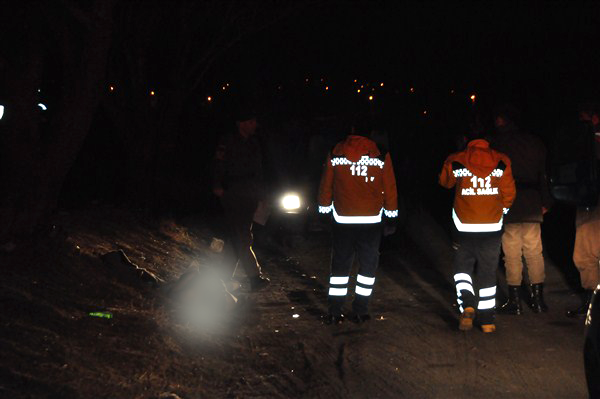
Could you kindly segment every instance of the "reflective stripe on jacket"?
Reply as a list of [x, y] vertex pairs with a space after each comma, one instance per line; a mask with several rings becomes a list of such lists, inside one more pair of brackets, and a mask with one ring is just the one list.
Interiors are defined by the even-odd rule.
[[464, 232], [485, 232], [498, 231], [502, 228], [503, 218], [503, 213], [507, 213], [514, 200], [516, 193], [515, 184], [512, 174], [510, 159], [506, 155], [491, 149], [487, 140], [479, 139], [469, 142], [466, 150], [451, 155], [446, 159], [439, 177], [439, 183], [446, 188], [451, 188], [456, 186], [453, 210], [453, 219], [457, 230]]
[[396, 182], [391, 159], [389, 154], [382, 155], [374, 142], [366, 137], [354, 135], [350, 135], [343, 141], [337, 144], [327, 158], [319, 189], [319, 212], [324, 213], [333, 212], [334, 219], [339, 223], [358, 224], [380, 223], [383, 215], [390, 217], [398, 217], [398, 211]]

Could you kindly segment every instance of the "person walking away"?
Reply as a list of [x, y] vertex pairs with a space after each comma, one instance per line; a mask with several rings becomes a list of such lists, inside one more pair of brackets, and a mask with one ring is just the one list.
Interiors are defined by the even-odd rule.
[[331, 271], [329, 281], [328, 301], [329, 309], [325, 322], [329, 324], [341, 324], [344, 320], [343, 306], [350, 282], [350, 274], [355, 254], [358, 258], [359, 268], [356, 278], [355, 295], [352, 305], [351, 321], [361, 323], [370, 319], [368, 304], [374, 288], [376, 271], [379, 259], [379, 249], [382, 233], [382, 217], [392, 220], [398, 217], [396, 181], [390, 154], [381, 151], [373, 141], [366, 137], [371, 133], [371, 124], [368, 115], [360, 114], [354, 118], [350, 135], [336, 145], [327, 157], [320, 184], [318, 201], [320, 214], [333, 214]]
[[252, 248], [253, 237], [252, 232], [253, 217], [259, 203], [263, 196], [262, 155], [260, 144], [256, 136], [257, 122], [254, 112], [245, 110], [239, 112], [236, 122], [237, 133], [224, 136], [217, 148], [214, 159], [213, 192], [221, 201], [229, 231], [229, 238], [236, 257], [236, 267], [241, 265], [248, 276], [251, 291], [257, 291], [268, 285], [269, 280], [263, 273]]
[[[482, 138], [480, 132], [470, 132], [466, 149], [448, 156], [443, 165], [439, 178], [439, 184], [448, 189], [455, 188], [455, 193], [452, 216], [456, 229], [455, 234], [456, 250], [453, 263], [458, 305], [460, 310], [459, 329], [464, 331], [471, 330], [476, 316], [483, 332], [490, 333], [495, 331], [494, 316], [496, 288], [496, 271], [499, 259], [503, 220], [503, 215], [507, 213], [515, 198], [515, 185], [512, 173], [510, 160], [506, 155], [490, 148], [488, 141]], [[477, 297], [475, 293], [474, 274], [477, 268], [477, 280], [480, 287]]]
[[518, 315], [522, 314], [522, 308], [520, 291], [521, 287], [524, 257], [530, 284], [530, 291], [529, 305], [535, 313], [546, 312], [548, 308], [545, 302], [543, 293], [545, 274], [541, 229], [544, 214], [550, 209], [552, 202], [548, 186], [546, 167], [546, 148], [539, 138], [520, 129], [516, 124], [517, 110], [511, 105], [505, 105], [494, 109], [494, 123], [496, 130], [491, 143], [493, 148], [507, 155], [510, 159], [516, 186], [516, 198], [509, 213], [504, 217], [504, 231], [502, 235], [502, 245], [508, 290], [508, 301], [498, 308], [498, 313]]

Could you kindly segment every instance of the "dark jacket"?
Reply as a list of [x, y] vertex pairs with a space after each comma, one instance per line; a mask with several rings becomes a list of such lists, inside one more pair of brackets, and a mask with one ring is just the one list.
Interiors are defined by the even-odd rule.
[[213, 168], [213, 187], [219, 187], [224, 189], [227, 194], [237, 196], [249, 197], [260, 199], [263, 194], [263, 173], [261, 144], [255, 135], [245, 138], [239, 134], [231, 134], [223, 137], [219, 143], [215, 154]]
[[546, 150], [542, 141], [537, 137], [515, 127], [506, 131], [497, 133], [493, 136], [491, 146], [506, 155], [511, 159], [512, 170], [516, 185], [517, 195], [509, 213], [505, 216], [505, 223], [543, 223], [542, 207], [548, 208], [553, 204], [549, 193], [546, 169]]

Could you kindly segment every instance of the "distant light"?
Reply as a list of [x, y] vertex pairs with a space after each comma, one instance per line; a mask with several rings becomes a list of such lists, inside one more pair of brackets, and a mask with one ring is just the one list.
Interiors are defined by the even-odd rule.
[[364, 88], [364, 85], [361, 85], [361, 89]]
[[151, 90], [153, 91], [150, 91], [150, 95], [153, 96], [155, 95], [155, 91]]
[[456, 93], [455, 92], [454, 89], [450, 90], [451, 95], [452, 94]]
[[427, 115], [427, 110], [424, 110], [423, 113], [423, 115]]
[[308, 83], [309, 79], [310, 78], [306, 78], [305, 81], [306, 82]]
[[368, 98], [371, 102], [374, 98], [371, 94]]
[[224, 92], [226, 90], [226, 86], [223, 86], [222, 89]]
[[324, 78], [321, 78], [320, 81], [323, 82], [324, 82]]
[[110, 84], [109, 89], [112, 93], [115, 89], [116, 88], [112, 85], [111, 86]]
[[357, 93], [360, 93], [362, 91], [359, 89], [358, 88]]
[[41, 91], [41, 89], [38, 89], [37, 92], [40, 93]]
[[38, 103], [38, 106], [44, 111], [48, 110], [47, 109], [47, 107], [42, 103]]
[[470, 97], [470, 99], [474, 102], [476, 98], [475, 94], [472, 94]]
[[279, 85], [278, 88], [278, 90], [282, 90], [282, 85]]
[[329, 90], [329, 87], [327, 86], [326, 85], [325, 90]]
[[375, 88], [372, 88], [372, 91], [375, 91]]
[[210, 96], [208, 96], [207, 99], [208, 102], [211, 102], [212, 101], [212, 97]]
[[226, 83], [226, 86], [229, 87], [231, 85], [228, 83]]
[[357, 79], [354, 79], [354, 83], [357, 83]]
[[381, 84], [380, 82], [380, 87], [383, 87], [384, 85], [383, 81]]
[[411, 94], [412, 93], [414, 93], [414, 89], [412, 86], [410, 89]]
[[0, 120], [2, 119], [4, 112], [4, 106], [2, 105], [0, 105]]

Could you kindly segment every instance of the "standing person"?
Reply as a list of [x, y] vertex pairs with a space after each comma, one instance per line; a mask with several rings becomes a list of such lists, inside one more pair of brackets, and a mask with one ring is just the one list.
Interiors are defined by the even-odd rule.
[[541, 224], [543, 220], [543, 216], [551, 206], [551, 199], [548, 187], [546, 168], [546, 148], [539, 138], [521, 130], [515, 123], [517, 111], [512, 105], [505, 105], [494, 110], [494, 121], [496, 132], [491, 143], [493, 148], [507, 155], [510, 159], [517, 192], [516, 198], [509, 213], [504, 217], [504, 231], [502, 237], [502, 246], [506, 271], [506, 279], [508, 287], [508, 300], [498, 309], [498, 313], [520, 315], [522, 311], [520, 291], [522, 281], [523, 257], [526, 263], [530, 286], [530, 296], [529, 305], [535, 313], [548, 311], [544, 300], [543, 291], [545, 276], [544, 258], [542, 252]]
[[328, 294], [329, 312], [326, 319], [326, 323], [340, 324], [345, 319], [342, 308], [347, 294], [351, 270], [355, 253], [358, 258], [359, 268], [356, 279], [355, 296], [353, 303], [352, 322], [361, 323], [370, 319], [368, 305], [375, 281], [375, 274], [379, 259], [379, 249], [382, 233], [382, 215], [388, 218], [398, 218], [396, 181], [390, 154], [382, 152], [373, 141], [366, 137], [371, 133], [370, 117], [361, 114], [355, 117], [350, 135], [336, 145], [327, 157], [319, 189], [319, 212], [323, 214], [334, 213], [331, 269]]
[[253, 216], [264, 193], [261, 146], [255, 134], [258, 125], [254, 112], [245, 110], [239, 112], [236, 120], [237, 132], [226, 136], [222, 139], [217, 148], [214, 159], [213, 192], [220, 199], [225, 215], [229, 231], [229, 236], [236, 258], [236, 265], [241, 265], [248, 276], [251, 291], [257, 291], [268, 285], [269, 279], [262, 274], [261, 268], [252, 249], [253, 236], [252, 232]]
[[585, 192], [587, 198], [583, 199], [577, 209], [576, 220], [575, 244], [573, 254], [573, 261], [579, 272], [582, 288], [585, 289], [581, 306], [567, 312], [567, 317], [585, 317], [592, 297], [593, 292], [600, 282], [600, 199], [598, 195], [599, 190], [600, 136], [600, 104], [585, 104], [580, 107], [579, 114], [579, 120], [583, 125], [575, 137], [570, 137], [571, 147], [576, 153], [576, 158], [578, 162], [576, 177], [580, 192]]
[[[476, 315], [475, 309], [477, 305], [477, 319], [484, 333], [495, 332], [494, 316], [496, 285], [496, 272], [500, 250], [503, 220], [503, 215], [507, 213], [515, 198], [515, 185], [512, 173], [510, 159], [505, 155], [490, 148], [489, 142], [476, 133], [471, 133], [466, 149], [450, 155], [445, 161], [439, 177], [439, 183], [446, 188], [456, 187], [452, 215], [456, 229], [455, 240], [457, 247], [454, 259], [454, 277], [457, 293], [457, 300], [461, 313], [458, 329], [465, 331], [471, 329]], [[479, 289], [478, 302], [475, 293], [473, 276], [476, 266]]]

